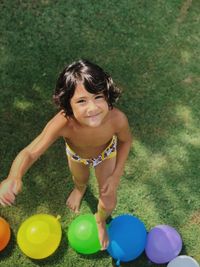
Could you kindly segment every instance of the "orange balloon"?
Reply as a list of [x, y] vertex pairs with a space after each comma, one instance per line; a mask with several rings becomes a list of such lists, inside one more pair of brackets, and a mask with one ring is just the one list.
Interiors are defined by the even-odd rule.
[[0, 218], [0, 251], [4, 249], [7, 245], [10, 239], [11, 234], [10, 227], [7, 221], [1, 217]]

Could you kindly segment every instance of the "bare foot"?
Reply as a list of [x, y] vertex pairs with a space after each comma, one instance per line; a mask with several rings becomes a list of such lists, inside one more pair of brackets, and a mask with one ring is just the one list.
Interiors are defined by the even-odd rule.
[[103, 250], [107, 249], [107, 248], [109, 244], [109, 240], [108, 235], [106, 229], [106, 223], [104, 222], [97, 222], [97, 226], [98, 230], [99, 239], [101, 246], [101, 250]]
[[76, 186], [70, 194], [66, 202], [66, 204], [70, 209], [76, 213], [80, 212], [79, 211], [80, 206], [81, 202], [82, 199], [85, 193], [87, 186], [83, 186], [82, 188], [77, 188]]

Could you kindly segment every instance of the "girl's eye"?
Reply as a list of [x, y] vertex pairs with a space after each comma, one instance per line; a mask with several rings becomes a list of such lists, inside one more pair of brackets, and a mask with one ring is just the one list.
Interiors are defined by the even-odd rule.
[[83, 100], [78, 100], [77, 103], [85, 103], [85, 100], [81, 99]]
[[95, 96], [95, 99], [100, 99], [104, 98], [104, 95], [99, 95]]

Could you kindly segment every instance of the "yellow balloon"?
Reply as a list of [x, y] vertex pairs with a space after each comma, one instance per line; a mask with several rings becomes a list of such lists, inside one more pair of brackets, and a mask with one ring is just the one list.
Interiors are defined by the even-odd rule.
[[38, 214], [30, 217], [22, 223], [18, 231], [17, 236], [17, 242], [20, 248], [24, 254], [31, 258], [36, 259], [42, 259], [47, 257], [54, 253], [58, 247], [60, 243], [62, 234], [61, 226], [57, 218], [51, 215], [45, 214]]

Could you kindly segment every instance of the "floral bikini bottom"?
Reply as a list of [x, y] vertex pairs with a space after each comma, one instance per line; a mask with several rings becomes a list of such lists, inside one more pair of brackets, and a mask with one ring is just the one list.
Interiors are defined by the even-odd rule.
[[88, 159], [84, 159], [82, 158], [72, 150], [66, 142], [66, 152], [67, 156], [71, 158], [73, 160], [77, 162], [84, 163], [82, 164], [89, 165], [95, 167], [99, 164], [106, 159], [112, 158], [116, 156], [117, 144], [117, 137], [114, 135], [112, 138], [111, 142], [109, 144], [101, 154], [95, 158]]

